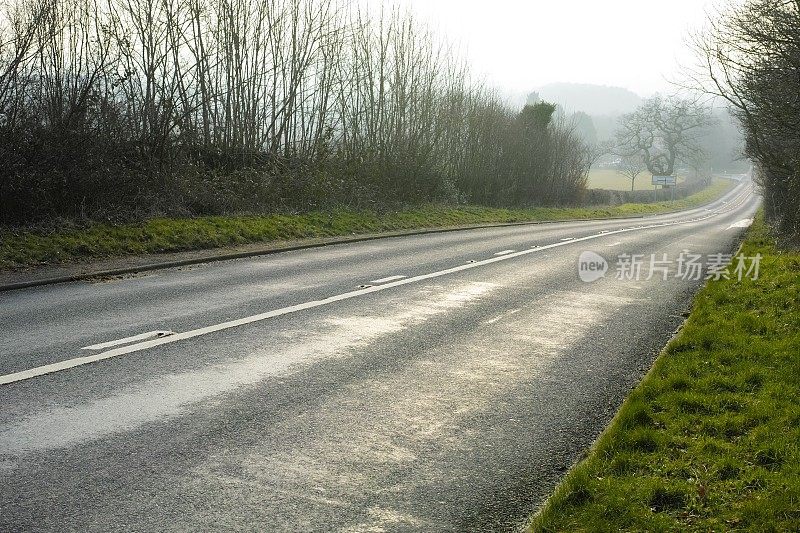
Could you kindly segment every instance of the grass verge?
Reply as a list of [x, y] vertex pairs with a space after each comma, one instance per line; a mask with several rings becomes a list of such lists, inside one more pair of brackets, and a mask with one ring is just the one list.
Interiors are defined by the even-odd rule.
[[359, 212], [342, 210], [293, 215], [203, 217], [180, 219], [155, 219], [136, 224], [93, 224], [87, 227], [45, 231], [0, 229], [0, 269], [10, 269], [42, 264], [70, 263], [77, 260], [136, 254], [158, 253], [215, 248], [229, 245], [324, 237], [488, 223], [502, 223], [632, 216], [661, 213], [704, 205], [725, 193], [733, 185], [727, 180], [716, 180], [711, 186], [680, 201], [649, 204], [626, 204], [612, 207], [570, 208], [500, 209], [470, 206], [441, 206], [431, 205], [392, 213]]
[[760, 215], [750, 230], [742, 249], [745, 256], [763, 255], [759, 280], [713, 280], [700, 292], [684, 329], [668, 346], [644, 381], [635, 389], [587, 457], [574, 468], [532, 522], [531, 531], [800, 531], [800, 254], [778, 251]]

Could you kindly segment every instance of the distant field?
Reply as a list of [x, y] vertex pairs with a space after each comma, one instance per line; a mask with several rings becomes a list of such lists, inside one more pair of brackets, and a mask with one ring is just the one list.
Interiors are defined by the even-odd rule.
[[[612, 190], [630, 190], [630, 180], [618, 171], [610, 169], [592, 169], [589, 175], [588, 188]], [[651, 184], [651, 174], [648, 172], [643, 172], [636, 180], [636, 190], [651, 190], [653, 186]]]

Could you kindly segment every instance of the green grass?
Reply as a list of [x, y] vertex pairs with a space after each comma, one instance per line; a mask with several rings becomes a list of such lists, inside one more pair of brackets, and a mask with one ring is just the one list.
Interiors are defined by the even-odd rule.
[[800, 254], [777, 250], [760, 215], [748, 235], [742, 251], [747, 256], [764, 255], [759, 280], [712, 281], [700, 292], [685, 328], [668, 346], [644, 381], [635, 389], [587, 457], [573, 469], [533, 521], [531, 531], [800, 531]]
[[295, 215], [205, 217], [180, 219], [155, 219], [136, 224], [93, 224], [87, 227], [69, 228], [46, 231], [0, 229], [0, 268], [10, 269], [42, 264], [54, 264], [123, 255], [158, 253], [215, 248], [223, 246], [405, 230], [445, 227], [475, 224], [598, 218], [653, 214], [699, 206], [717, 198], [731, 187], [729, 180], [717, 180], [712, 186], [680, 201], [649, 204], [627, 204], [613, 207], [505, 209], [470, 206], [444, 206], [430, 205], [408, 210], [387, 213], [359, 212], [342, 210]]

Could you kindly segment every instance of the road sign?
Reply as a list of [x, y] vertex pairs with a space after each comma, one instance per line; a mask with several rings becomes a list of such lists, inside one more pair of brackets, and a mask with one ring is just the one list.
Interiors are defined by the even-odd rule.
[[652, 178], [652, 185], [671, 186], [676, 186], [677, 182], [677, 178], [674, 176], [661, 176], [654, 175]]

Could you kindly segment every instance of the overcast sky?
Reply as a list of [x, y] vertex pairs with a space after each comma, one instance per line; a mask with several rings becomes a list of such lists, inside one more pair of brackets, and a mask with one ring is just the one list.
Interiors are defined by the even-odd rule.
[[667, 79], [675, 79], [678, 63], [691, 60], [684, 42], [690, 29], [702, 27], [707, 9], [725, 0], [474, 0], [401, 0], [402, 4], [411, 6], [414, 13], [463, 49], [477, 74], [482, 74], [490, 85], [510, 94], [520, 94], [550, 82], [577, 82], [626, 87], [644, 96], [668, 89]]

